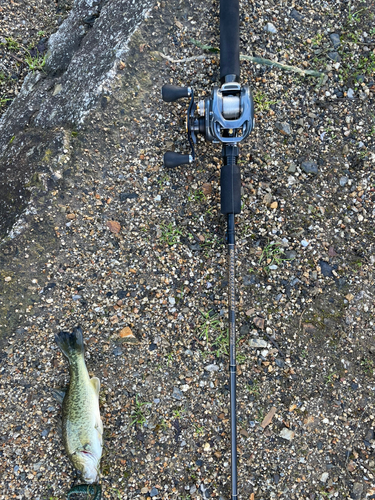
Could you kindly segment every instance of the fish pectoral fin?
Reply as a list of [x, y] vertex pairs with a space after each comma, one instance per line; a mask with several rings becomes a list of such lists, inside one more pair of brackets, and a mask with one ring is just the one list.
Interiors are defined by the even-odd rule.
[[97, 395], [98, 399], [99, 398], [100, 384], [100, 380], [96, 377], [92, 377], [90, 380], [90, 382]]
[[95, 425], [95, 429], [97, 430], [99, 435], [102, 436], [103, 434], [103, 424], [100, 418]]
[[52, 389], [51, 391], [52, 395], [56, 401], [60, 404], [62, 404], [67, 391], [66, 389]]

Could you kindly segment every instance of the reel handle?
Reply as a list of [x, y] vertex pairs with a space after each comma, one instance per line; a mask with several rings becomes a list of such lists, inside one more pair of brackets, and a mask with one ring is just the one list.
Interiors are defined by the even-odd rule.
[[162, 99], [166, 102], [172, 102], [177, 100], [181, 98], [188, 97], [191, 95], [191, 89], [188, 87], [180, 87], [168, 84], [167, 84], [162, 87]]
[[182, 154], [169, 151], [164, 154], [164, 166], [167, 168], [173, 168], [182, 165], [188, 164], [193, 162], [193, 158], [191, 155], [187, 154]]

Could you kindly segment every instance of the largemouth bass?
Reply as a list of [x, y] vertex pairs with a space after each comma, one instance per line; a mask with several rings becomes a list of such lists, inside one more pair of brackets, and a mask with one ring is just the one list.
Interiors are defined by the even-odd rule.
[[62, 332], [55, 336], [55, 340], [63, 353], [69, 361], [70, 382], [62, 404], [62, 427], [63, 443], [69, 457], [75, 468], [81, 472], [84, 481], [89, 484], [99, 481], [99, 468], [102, 451], [102, 440], [103, 428], [99, 408], [99, 398], [100, 382], [98, 378], [94, 377], [90, 379], [85, 363], [82, 331], [79, 327], [74, 329], [72, 333]]

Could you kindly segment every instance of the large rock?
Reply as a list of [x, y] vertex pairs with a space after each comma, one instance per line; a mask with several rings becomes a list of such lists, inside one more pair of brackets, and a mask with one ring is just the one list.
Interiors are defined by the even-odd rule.
[[[19, 213], [27, 206], [29, 191], [25, 185], [31, 180], [32, 184], [39, 183], [40, 179], [32, 177], [37, 166], [48, 169], [51, 157], [58, 157], [61, 165], [68, 161], [69, 141], [72, 129], [79, 129], [88, 113], [96, 107], [103, 97], [110, 92], [110, 84], [116, 75], [119, 61], [125, 59], [130, 38], [154, 3], [154, 0], [128, 1], [130, 0], [108, 0], [107, 2], [91, 0], [76, 0], [74, 7], [57, 32], [49, 38], [47, 62], [42, 72], [31, 72], [27, 76], [20, 92], [0, 121], [0, 239], [9, 231]], [[60, 178], [58, 172], [55, 177]]]

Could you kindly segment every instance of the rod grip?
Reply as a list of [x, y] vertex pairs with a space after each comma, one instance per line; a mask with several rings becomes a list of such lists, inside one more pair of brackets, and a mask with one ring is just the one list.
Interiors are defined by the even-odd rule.
[[230, 81], [234, 80], [239, 82], [240, 76], [239, 42], [239, 0], [220, 0], [220, 80], [222, 84], [225, 83], [226, 76], [231, 75]]
[[230, 214], [239, 214], [241, 211], [241, 177], [239, 165], [233, 163], [222, 166], [221, 171], [221, 177], [220, 181], [221, 191], [221, 213], [225, 215]]
[[188, 154], [186, 155], [169, 151], [164, 154], [164, 166], [167, 168], [173, 168], [181, 165], [188, 164], [191, 162], [191, 156]]
[[167, 84], [162, 87], [162, 99], [166, 102], [172, 102], [185, 97], [189, 97], [190, 93], [189, 87], [180, 87], [168, 84]]

